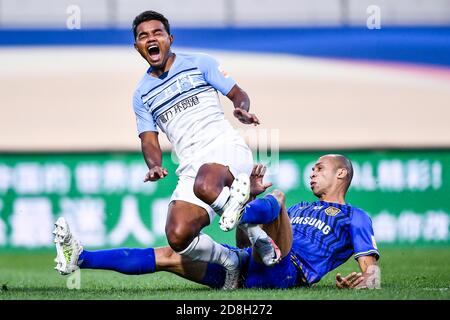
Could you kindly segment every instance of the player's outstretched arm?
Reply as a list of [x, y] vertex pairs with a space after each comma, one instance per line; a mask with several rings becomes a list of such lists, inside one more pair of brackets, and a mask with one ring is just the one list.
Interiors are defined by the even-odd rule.
[[339, 272], [336, 276], [336, 287], [340, 289], [369, 289], [380, 288], [380, 269], [377, 263], [376, 257], [371, 255], [366, 256], [362, 256], [357, 259], [360, 271], [359, 273], [353, 272], [348, 275], [344, 278]]
[[227, 95], [228, 98], [233, 102], [235, 109], [233, 114], [241, 123], [248, 124], [252, 124], [256, 125], [260, 124], [259, 120], [255, 114], [249, 113], [250, 101], [249, 97], [245, 91], [241, 89], [238, 85], [234, 85], [233, 87]]
[[165, 177], [168, 173], [167, 169], [162, 167], [162, 152], [159, 143], [158, 136], [158, 132], [148, 131], [140, 134], [142, 152], [146, 163], [149, 169], [149, 171], [144, 178], [144, 182], [151, 181], [156, 181]]

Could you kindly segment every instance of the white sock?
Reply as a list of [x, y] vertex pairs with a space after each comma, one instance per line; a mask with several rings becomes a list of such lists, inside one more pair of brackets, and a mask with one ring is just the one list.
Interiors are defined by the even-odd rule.
[[228, 200], [230, 195], [230, 191], [229, 187], [225, 186], [222, 190], [221, 192], [214, 202], [210, 205], [211, 207], [217, 214], [222, 215], [223, 211], [223, 209]]
[[243, 224], [239, 226], [242, 229], [246, 232], [250, 242], [251, 242], [252, 246], [254, 245], [259, 238], [267, 238], [268, 236], [267, 234], [259, 225], [255, 224]]
[[195, 261], [201, 261], [215, 263], [223, 265], [226, 268], [235, 268], [239, 263], [237, 254], [225, 247], [217, 243], [209, 236], [201, 232], [189, 245], [187, 248], [177, 254], [188, 257]]

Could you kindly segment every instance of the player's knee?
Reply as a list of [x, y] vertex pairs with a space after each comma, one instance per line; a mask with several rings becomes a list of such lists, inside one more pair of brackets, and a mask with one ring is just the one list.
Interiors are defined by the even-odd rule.
[[167, 227], [166, 225], [166, 235], [169, 245], [175, 252], [179, 252], [187, 248], [192, 240], [193, 236], [194, 236], [191, 231], [191, 230], [183, 226], [171, 226]]
[[273, 190], [271, 194], [272, 194], [279, 204], [280, 206], [284, 205], [285, 201], [285, 195], [282, 191], [278, 190]]
[[194, 193], [195, 193], [197, 197], [199, 197], [207, 193], [207, 186], [208, 182], [207, 182], [209, 174], [210, 168], [210, 164], [206, 163], [208, 164], [203, 164], [199, 169], [195, 179], [194, 186]]
[[203, 177], [197, 177], [194, 183], [194, 193], [196, 197], [203, 200], [203, 199], [207, 198], [210, 191], [210, 189], [208, 186], [207, 179], [206, 179]]

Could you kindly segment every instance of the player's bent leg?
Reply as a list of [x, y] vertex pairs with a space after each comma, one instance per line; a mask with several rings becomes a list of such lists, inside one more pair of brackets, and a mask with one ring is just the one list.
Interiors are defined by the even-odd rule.
[[241, 224], [268, 224], [272, 222], [277, 219], [281, 211], [281, 207], [277, 199], [273, 194], [269, 194], [261, 198], [256, 199], [248, 203], [244, 209], [240, 223]]
[[[194, 184], [194, 194], [200, 199], [211, 206], [216, 212], [221, 209], [219, 201], [214, 205], [223, 191], [224, 187], [230, 187], [233, 182], [234, 177], [227, 167], [223, 165], [215, 163], [206, 163], [200, 167], [196, 176]], [[228, 196], [223, 200], [222, 208], [227, 200]]]
[[277, 200], [281, 208], [279, 216], [273, 221], [267, 224], [263, 224], [262, 228], [269, 236], [278, 246], [281, 252], [281, 257], [288, 255], [292, 247], [293, 238], [291, 224], [285, 205], [285, 195], [281, 191], [275, 190], [271, 193]]
[[229, 231], [233, 229], [238, 223], [244, 206], [248, 201], [250, 193], [250, 188], [249, 177], [244, 173], [238, 174], [235, 178], [228, 167], [217, 163], [208, 163], [201, 166], [197, 174], [194, 185], [194, 192], [197, 197], [206, 203], [210, 205], [213, 210], [221, 216], [219, 223], [222, 230]]
[[[285, 198], [282, 192], [276, 190], [270, 195], [250, 202], [246, 207], [242, 219], [240, 227], [236, 235], [239, 247], [239, 242], [249, 241], [254, 249], [253, 254], [255, 261], [266, 265], [271, 266], [277, 263], [285, 256], [289, 253], [292, 245], [292, 233], [289, 221], [284, 204]], [[261, 223], [262, 228], [256, 223]]]
[[277, 245], [267, 234], [261, 227], [260, 225], [250, 224], [241, 224], [237, 230], [236, 234], [236, 238], [237, 246], [241, 248], [245, 245], [253, 247], [253, 259], [259, 263], [262, 263], [267, 266], [272, 266], [276, 264], [282, 259], [281, 252]]
[[192, 203], [180, 200], [174, 200], [169, 205], [168, 214], [166, 222], [165, 230], [168, 242], [170, 246], [174, 251], [178, 252], [186, 249], [189, 245], [205, 226], [210, 225], [209, 216], [204, 208], [201, 207]]
[[209, 223], [209, 217], [205, 209], [194, 204], [185, 201], [177, 200], [170, 203], [168, 218], [166, 224], [166, 232], [167, 238], [172, 249], [182, 256], [186, 257], [194, 261], [199, 261], [215, 263], [222, 265], [226, 270], [226, 276], [224, 289], [233, 289], [237, 287], [240, 271], [240, 266], [244, 258], [243, 253], [234, 251], [224, 247], [214, 241], [208, 235], [198, 232]]

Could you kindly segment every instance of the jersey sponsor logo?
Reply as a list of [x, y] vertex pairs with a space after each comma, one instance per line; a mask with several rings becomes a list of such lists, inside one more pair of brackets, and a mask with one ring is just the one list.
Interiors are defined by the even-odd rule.
[[310, 217], [305, 217], [301, 216], [303, 217], [296, 217], [291, 219], [291, 224], [296, 224], [300, 225], [300, 224], [313, 226], [314, 227], [320, 230], [324, 235], [328, 235], [331, 229], [331, 227], [324, 222], [316, 218]]
[[193, 96], [185, 99], [179, 102], [158, 116], [157, 120], [161, 120], [162, 123], [165, 123], [172, 119], [178, 114], [188, 108], [199, 104], [199, 100], [196, 94]]
[[329, 216], [336, 216], [341, 210], [337, 208], [331, 206], [329, 207], [325, 210], [325, 213]]
[[186, 75], [182, 76], [177, 79], [181, 92], [189, 91], [190, 89], [194, 88], [194, 85], [193, 85], [189, 75]]
[[[157, 95], [164, 91], [167, 86], [171, 86], [177, 83], [177, 79], [174, 80], [174, 78], [180, 76], [178, 75], [187, 73], [192, 76], [198, 75], [202, 74], [198, 72], [198, 68], [194, 67], [195, 68], [191, 68], [180, 71], [168, 79], [165, 79], [164, 82], [158, 85], [153, 87], [146, 93], [140, 96], [143, 101], [143, 103], [145, 103], [149, 100], [153, 98]], [[152, 95], [149, 94], [152, 93]]]

